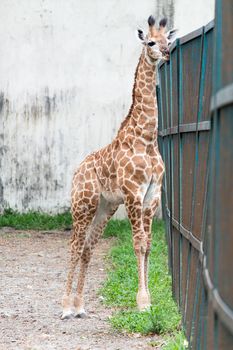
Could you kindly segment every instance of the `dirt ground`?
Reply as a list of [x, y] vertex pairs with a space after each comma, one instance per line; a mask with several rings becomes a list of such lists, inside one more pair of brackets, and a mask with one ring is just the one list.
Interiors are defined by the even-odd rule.
[[114, 331], [108, 323], [108, 318], [111, 314], [112, 310], [103, 305], [97, 292], [106, 276], [106, 262], [104, 258], [112, 243], [111, 240], [102, 239], [96, 249], [90, 266], [86, 289], [86, 309], [88, 316], [84, 319], [73, 319], [61, 321], [59, 317], [61, 310], [60, 301], [63, 293], [67, 270], [68, 246], [70, 232], [51, 232], [15, 231], [11, 229], [0, 229], [0, 350], [89, 350], [107, 349], [111, 350], [132, 349], [153, 349], [147, 344], [159, 338], [153, 337], [142, 337], [138, 335], [131, 336]]

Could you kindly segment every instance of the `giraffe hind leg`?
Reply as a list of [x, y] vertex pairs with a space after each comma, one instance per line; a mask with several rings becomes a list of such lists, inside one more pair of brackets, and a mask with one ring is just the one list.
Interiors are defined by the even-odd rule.
[[107, 202], [102, 196], [95, 217], [88, 231], [88, 234], [85, 243], [81, 258], [81, 264], [80, 269], [77, 286], [77, 293], [75, 297], [74, 296], [75, 317], [83, 318], [86, 314], [84, 307], [84, 297], [83, 293], [86, 274], [94, 248], [98, 242], [99, 239], [108, 221], [116, 211], [119, 205]]
[[76, 267], [78, 263], [82, 253], [84, 247], [86, 231], [87, 231], [91, 220], [89, 216], [89, 220], [86, 221], [86, 224], [81, 225], [77, 224], [75, 225], [73, 233], [73, 237], [71, 239], [70, 260], [68, 276], [67, 275], [66, 291], [62, 299], [62, 303], [63, 311], [61, 318], [62, 319], [66, 319], [72, 317], [74, 313], [73, 301], [72, 290], [72, 285]]
[[74, 313], [74, 303], [72, 293], [72, 285], [76, 267], [82, 254], [86, 238], [88, 231], [88, 229], [92, 222], [98, 207], [100, 197], [98, 181], [94, 176], [95, 174], [93, 170], [88, 170], [93, 172], [92, 180], [90, 187], [88, 181], [80, 185], [79, 178], [79, 172], [77, 172], [74, 178], [72, 192], [73, 192], [71, 209], [72, 213], [74, 231], [71, 240], [71, 247], [70, 263], [66, 285], [66, 290], [62, 300], [63, 313], [62, 314], [61, 319], [70, 318]]

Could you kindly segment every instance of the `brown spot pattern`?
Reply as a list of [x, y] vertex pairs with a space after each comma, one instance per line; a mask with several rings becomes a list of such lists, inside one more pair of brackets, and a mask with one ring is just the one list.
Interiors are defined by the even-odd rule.
[[[71, 195], [71, 209], [73, 220], [73, 233], [71, 239], [71, 258], [66, 287], [66, 306], [72, 289], [72, 283], [75, 269], [80, 258], [81, 260], [80, 273], [77, 287], [76, 308], [82, 308], [84, 304], [83, 297], [83, 289], [86, 272], [92, 253], [92, 251], [100, 236], [106, 223], [116, 210], [119, 204], [114, 198], [120, 193], [125, 204], [132, 227], [134, 249], [138, 259], [139, 283], [139, 294], [145, 289], [149, 296], [147, 281], [147, 261], [149, 254], [151, 242], [151, 224], [155, 211], [158, 206], [164, 169], [164, 165], [158, 149], [157, 138], [157, 114], [155, 66], [147, 61], [148, 50], [145, 46], [136, 69], [132, 98], [132, 103], [129, 113], [121, 125], [117, 135], [112, 143], [86, 157], [74, 174]], [[158, 190], [147, 207], [143, 207], [144, 196], [153, 182]], [[164, 43], [164, 34], [151, 27], [147, 37], [152, 39], [155, 34], [157, 39]], [[109, 193], [113, 199], [102, 208], [104, 193]], [[144, 258], [145, 272], [141, 271], [141, 262]], [[102, 211], [99, 215], [100, 207]]]

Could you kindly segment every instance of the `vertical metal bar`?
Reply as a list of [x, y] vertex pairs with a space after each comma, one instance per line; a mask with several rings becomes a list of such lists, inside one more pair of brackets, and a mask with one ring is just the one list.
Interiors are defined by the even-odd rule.
[[[196, 345], [196, 349], [202, 349], [203, 336], [203, 330], [204, 318], [205, 300], [205, 291], [203, 287], [203, 283], [202, 274], [200, 277], [200, 289], [201, 287], [200, 294], [200, 306], [199, 321], [197, 324], [197, 332]], [[204, 347], [203, 349], [204, 350]]]
[[[196, 119], [196, 129], [195, 152], [194, 175], [192, 197], [192, 202], [190, 224], [190, 229], [192, 233], [193, 231], [194, 209], [195, 205], [196, 193], [196, 183], [197, 171], [199, 159], [199, 153], [198, 155], [199, 147], [199, 140], [198, 123], [199, 123], [202, 111], [202, 101], [204, 82], [205, 71], [206, 57], [204, 50], [204, 39], [205, 41], [204, 27], [202, 30], [201, 44], [201, 48], [200, 55], [201, 59], [199, 79], [198, 98], [198, 107]], [[191, 335], [190, 333], [191, 342], [192, 344], [192, 338], [196, 338], [196, 331], [193, 326], [195, 324], [197, 305], [196, 306], [197, 300], [197, 296], [199, 292], [200, 283], [199, 278], [200, 280], [200, 267], [198, 264], [197, 269], [196, 283], [194, 295], [194, 304], [193, 313], [191, 316]]]
[[[172, 168], [173, 170], [172, 163], [173, 151], [172, 142], [172, 138], [173, 137], [169, 136], [169, 147], [170, 161], [169, 170], [170, 176], [169, 174], [170, 182], [170, 190], [169, 199], [170, 219], [170, 230], [171, 238], [173, 234], [172, 229], [172, 225], [173, 207], [172, 203], [173, 189], [173, 179]], [[170, 65], [166, 65], [166, 79], [167, 99], [167, 115], [168, 113], [169, 109], [171, 114], [171, 99], [170, 95], [171, 91], [171, 75], [170, 78], [170, 90], [168, 90], [167, 81], [167, 74], [170, 74], [170, 69], [168, 71], [168, 67], [170, 68], [171, 62]], [[171, 118], [168, 114], [168, 120], [167, 125], [168, 127], [171, 126]], [[168, 108], [168, 104], [170, 104], [170, 108]], [[172, 252], [172, 256], [173, 258], [173, 254]], [[174, 270], [174, 265], [173, 268]]]
[[[210, 224], [209, 219], [210, 212], [209, 209], [210, 197], [210, 193], [212, 186], [210, 183], [212, 178], [209, 176], [210, 172], [210, 162], [212, 150], [211, 143], [212, 145], [212, 132], [210, 131], [208, 135], [208, 147], [207, 164], [206, 169], [207, 171], [205, 177], [205, 183], [204, 187], [205, 191], [203, 201], [203, 211], [201, 227], [201, 239], [203, 246], [203, 250], [204, 254], [208, 256], [209, 245], [208, 240], [209, 240], [208, 225]], [[206, 349], [207, 345], [207, 313], [209, 306], [209, 300], [206, 296], [200, 306], [200, 313], [199, 322], [202, 326], [199, 328], [198, 335], [198, 339], [200, 339], [200, 344], [203, 345], [203, 349]], [[207, 55], [207, 46], [205, 49]], [[202, 289], [205, 289], [204, 284]], [[205, 290], [205, 295], [207, 292]]]
[[[177, 64], [177, 89], [178, 109], [178, 123], [177, 127], [178, 137], [178, 154], [177, 156], [178, 162], [177, 166], [179, 170], [178, 177], [179, 177], [178, 188], [178, 203], [174, 204], [179, 207], [178, 208], [178, 222], [180, 227], [180, 115], [181, 111], [180, 106], [181, 108], [180, 101], [180, 74], [181, 70], [180, 67], [181, 63], [180, 58], [180, 42], [178, 38], [177, 41], [177, 49], [176, 53], [177, 57], [176, 56]], [[182, 278], [182, 236], [180, 233], [179, 238], [179, 259], [180, 263], [179, 270], [179, 304], [181, 310], [182, 304], [181, 306], [182, 300], [182, 286], [181, 282]], [[180, 232], [180, 228], [179, 226], [179, 230]]]
[[[169, 184], [170, 191], [168, 200], [170, 213], [170, 231], [171, 237], [173, 237], [172, 222], [173, 211], [172, 204], [173, 183], [172, 176], [172, 137], [173, 136], [169, 135], [167, 136], [168, 140], [168, 144], [169, 164], [169, 169], [166, 170], [169, 171]], [[168, 68], [168, 64], [166, 63], [164, 68], [165, 78], [166, 99], [167, 122], [167, 127], [171, 127], [171, 120], [168, 111], [171, 110], [171, 105], [169, 109], [169, 107], [170, 99], [169, 101], [170, 92], [168, 88], [168, 72], [169, 74]], [[174, 241], [172, 238], [172, 257], [174, 258], [176, 253], [175, 252], [175, 248]], [[176, 267], [174, 263], [173, 264], [173, 276], [175, 277], [174, 273], [174, 269], [176, 269]], [[174, 288], [174, 292], [175, 290], [177, 288]], [[172, 279], [175, 280], [175, 278]]]
[[214, 335], [214, 350], [218, 350], [219, 348], [218, 340], [219, 338], [219, 321], [217, 315], [215, 315], [214, 320], [214, 331], [213, 329]]
[[195, 343], [196, 344], [197, 333], [197, 329], [194, 329], [195, 322], [197, 313], [198, 302], [198, 298], [200, 287], [201, 269], [200, 263], [199, 266], [197, 268], [197, 276], [196, 289], [194, 299], [194, 307], [193, 312], [192, 325], [192, 329], [190, 339], [191, 339], [191, 343], [192, 347]]
[[195, 193], [196, 195], [196, 179], [197, 173], [198, 159], [199, 153], [198, 155], [199, 147], [199, 138], [198, 123], [199, 123], [202, 110], [202, 102], [203, 90], [204, 80], [206, 57], [203, 57], [204, 53], [203, 51], [204, 41], [204, 36], [205, 38], [204, 31], [204, 27], [203, 30], [201, 40], [201, 50], [200, 55], [201, 59], [200, 72], [199, 78], [198, 99], [198, 107], [196, 119], [196, 128], [195, 153], [194, 174], [193, 188], [192, 195], [192, 199], [191, 218], [190, 229], [192, 233], [193, 226], [194, 212], [195, 197], [196, 198]]
[[[173, 226], [172, 222], [173, 212], [173, 194], [174, 190], [173, 177], [174, 164], [173, 163], [173, 154], [174, 150], [173, 147], [172, 138], [170, 137], [170, 182], [170, 199], [169, 203], [170, 211], [170, 229], [171, 237], [173, 237]], [[169, 102], [170, 104], [170, 112], [172, 115], [172, 96], [171, 98], [172, 92], [172, 83], [173, 85], [171, 71], [172, 64], [172, 60], [170, 60], [169, 70], [170, 80]], [[172, 124], [172, 118], [170, 114], [170, 128]], [[174, 246], [174, 242], [172, 238], [172, 247]], [[173, 266], [173, 277], [174, 275], [174, 270], [175, 266]], [[172, 251], [172, 258], [174, 257], [173, 250]], [[173, 287], [173, 291], [175, 291], [174, 285]], [[173, 286], [174, 284], [174, 279], [173, 282]]]
[[[165, 203], [163, 203], [163, 211], [167, 229], [166, 228], [167, 235], [166, 233], [168, 244], [169, 252], [168, 257], [169, 255], [169, 266], [171, 270], [172, 268], [172, 247], [171, 236], [171, 232], [169, 229], [170, 223], [170, 219], [167, 214], [166, 209], [166, 207], [168, 203], [168, 190], [167, 181], [168, 183], [167, 170], [165, 166], [165, 175], [163, 181], [164, 186], [164, 190], [163, 194], [165, 199]], [[157, 93], [158, 99], [158, 103], [159, 119], [161, 123], [161, 130], [165, 129], [164, 128], [164, 115], [162, 99], [164, 98], [162, 89], [159, 87], [157, 88], [158, 94]], [[165, 163], [167, 162], [165, 148], [166, 146], [165, 141], [166, 140], [161, 138], [161, 142], [162, 148], [161, 146], [162, 152], [162, 157]], [[160, 70], [158, 72], [159, 76], [159, 80], [161, 83], [161, 72]]]
[[[167, 180], [166, 166], [165, 168], [165, 172], [163, 182], [164, 189], [163, 192], [163, 198], [165, 199], [165, 203], [163, 203], [163, 213], [166, 224], [166, 234], [168, 245], [168, 251], [169, 253], [168, 256], [170, 270], [172, 265], [171, 260], [171, 242], [170, 233], [168, 228], [170, 219], [169, 220], [166, 210], [167, 202], [167, 184], [168, 178]], [[162, 106], [162, 98], [163, 98], [162, 94], [162, 90], [158, 85], [157, 89], [158, 105], [159, 118], [161, 125], [161, 130], [165, 129], [164, 128], [164, 122], [163, 120], [164, 116]], [[166, 163], [165, 154], [165, 144], [164, 140], [160, 135], [160, 140], [161, 140], [160, 144], [160, 148], [164, 162]], [[159, 75], [159, 81], [161, 81], [161, 77]], [[158, 74], [161, 75], [160, 71], [159, 69]]]
[[223, 26], [222, 19], [222, 5], [223, 7], [222, 1], [215, 0], [215, 30], [214, 51], [214, 59], [213, 70], [213, 74], [215, 81], [213, 85], [213, 93], [214, 95], [221, 85], [222, 75], [221, 73], [222, 69], [222, 24]]
[[[178, 160], [179, 178], [178, 193], [179, 203], [177, 203], [178, 207], [178, 211], [179, 219], [178, 217], [179, 227], [179, 233], [180, 231], [180, 227], [182, 220], [182, 156], [183, 150], [182, 135], [180, 132], [180, 125], [182, 124], [183, 104], [183, 89], [182, 60], [182, 44], [181, 46], [179, 41], [179, 46], [178, 55], [177, 59], [178, 65]], [[180, 233], [180, 238], [179, 243], [181, 255], [180, 260], [182, 263], [183, 261], [182, 257], [183, 253], [183, 237]], [[183, 292], [182, 284], [180, 284], [180, 306], [184, 299]], [[180, 267], [180, 273], [181, 279], [179, 280], [183, 281], [184, 276], [183, 275], [183, 266], [181, 262]], [[184, 327], [185, 327], [185, 323], [184, 312], [183, 312], [182, 316], [183, 322]], [[184, 311], [184, 305], [182, 305], [182, 310]]]

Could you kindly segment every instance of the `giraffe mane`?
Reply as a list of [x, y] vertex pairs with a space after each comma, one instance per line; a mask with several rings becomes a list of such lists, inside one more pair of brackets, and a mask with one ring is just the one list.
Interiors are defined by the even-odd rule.
[[134, 77], [134, 82], [132, 94], [132, 103], [129, 110], [128, 114], [121, 124], [117, 134], [118, 136], [120, 132], [128, 123], [132, 114], [133, 106], [134, 108], [135, 98], [135, 93], [136, 83], [136, 79], [142, 55], [141, 55], [138, 62], [135, 72]]

